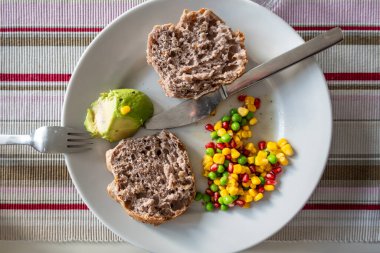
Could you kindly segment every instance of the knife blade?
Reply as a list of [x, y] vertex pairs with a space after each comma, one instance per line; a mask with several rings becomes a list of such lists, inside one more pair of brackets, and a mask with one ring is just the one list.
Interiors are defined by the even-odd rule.
[[255, 83], [280, 71], [301, 61], [326, 49], [338, 43], [343, 40], [343, 34], [341, 29], [336, 27], [310, 40], [299, 46], [276, 57], [248, 71], [231, 84], [226, 86], [222, 86], [216, 91], [204, 95], [196, 100], [193, 99], [187, 100], [172, 108], [159, 114], [154, 116], [145, 123], [145, 128], [154, 130], [156, 129], [173, 128], [191, 124], [207, 117], [214, 111], [219, 103], [230, 96], [247, 88]]

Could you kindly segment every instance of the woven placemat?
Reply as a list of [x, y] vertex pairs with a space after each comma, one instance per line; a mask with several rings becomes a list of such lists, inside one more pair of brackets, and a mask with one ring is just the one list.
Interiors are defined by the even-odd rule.
[[[342, 26], [345, 36], [344, 42], [316, 56], [324, 72], [329, 86], [333, 106], [334, 122], [334, 134], [330, 157], [325, 173], [318, 187], [306, 206], [288, 225], [270, 239], [273, 240], [327, 240], [356, 242], [361, 241], [378, 242], [380, 237], [380, 169], [379, 164], [380, 132], [380, 106], [380, 1], [373, 0], [359, 1], [296, 0], [268, 1], [259, 1], [284, 19], [306, 40], [334, 26]], [[125, 11], [145, 1], [142, 0], [105, 1], [1, 1], [0, 9], [0, 134], [26, 134], [42, 125], [59, 125], [63, 99], [68, 82], [75, 65], [86, 47], [103, 27]], [[78, 241], [95, 241], [110, 242], [121, 240], [99, 222], [83, 203], [71, 182], [61, 155], [41, 155], [29, 147], [15, 146], [0, 146], [0, 240]]]

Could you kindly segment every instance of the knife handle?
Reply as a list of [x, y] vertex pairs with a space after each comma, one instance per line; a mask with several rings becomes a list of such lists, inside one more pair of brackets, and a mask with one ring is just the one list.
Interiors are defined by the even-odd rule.
[[322, 51], [334, 45], [343, 40], [343, 34], [340, 28], [336, 27], [308, 41], [303, 44], [264, 63], [248, 71], [239, 78], [235, 80], [231, 85], [222, 86], [226, 96], [229, 96], [246, 88], [254, 84], [254, 83], [272, 75], [280, 71]]

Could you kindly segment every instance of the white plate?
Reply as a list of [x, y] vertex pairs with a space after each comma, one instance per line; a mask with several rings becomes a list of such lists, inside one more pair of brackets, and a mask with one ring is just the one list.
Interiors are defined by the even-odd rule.
[[[107, 196], [106, 187], [112, 180], [111, 174], [106, 171], [104, 153], [111, 146], [105, 141], [98, 141], [95, 149], [88, 153], [66, 155], [66, 162], [73, 181], [83, 199], [95, 215], [108, 227], [124, 239], [135, 245], [154, 252], [228, 252], [242, 250], [263, 241], [284, 226], [304, 205], [319, 181], [327, 159], [331, 139], [332, 119], [331, 106], [327, 87], [322, 72], [314, 60], [309, 59], [268, 79], [247, 91], [251, 95], [262, 98], [262, 108], [256, 113], [259, 123], [254, 128], [255, 139], [276, 140], [284, 136], [292, 143], [297, 154], [280, 178], [280, 183], [276, 191], [265, 195], [265, 199], [255, 204], [249, 209], [235, 208], [228, 212], [204, 212], [199, 202], [194, 202], [186, 213], [179, 218], [157, 227], [140, 223], [127, 216], [117, 203]], [[234, 29], [239, 29], [246, 35], [246, 45], [250, 62], [249, 67], [267, 60], [304, 42], [291, 27], [278, 17], [262, 7], [247, 0], [181, 1], [162, 0], [149, 2], [131, 10], [122, 15], [103, 30], [87, 49], [72, 76], [65, 99], [62, 121], [63, 126], [82, 128], [86, 110], [92, 101], [96, 100], [100, 92], [122, 87], [139, 89], [148, 94], [153, 101], [157, 113], [180, 101], [165, 97], [157, 82], [158, 78], [152, 68], [147, 65], [145, 55], [147, 35], [154, 25], [177, 21], [185, 8], [195, 10], [204, 7], [212, 9]], [[190, 126], [173, 130], [187, 146], [196, 177], [198, 190], [205, 189], [206, 179], [201, 176], [201, 158], [204, 151], [204, 144], [209, 141], [209, 134], [203, 129], [204, 121]], [[231, 107], [238, 105], [236, 98], [231, 98], [219, 106], [217, 115], [207, 121], [214, 122]], [[137, 136], [153, 133], [141, 129]]]

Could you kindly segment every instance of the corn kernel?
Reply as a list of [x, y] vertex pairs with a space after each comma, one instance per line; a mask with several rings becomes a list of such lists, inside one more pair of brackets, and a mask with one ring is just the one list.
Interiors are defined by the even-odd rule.
[[251, 143], [247, 143], [245, 146], [245, 149], [251, 151], [251, 153], [254, 148], [254, 144], [250, 142]]
[[257, 118], [253, 117], [255, 118], [252, 118], [249, 122], [250, 125], [255, 125], [257, 122], [258, 121]]
[[266, 158], [267, 156], [267, 152], [266, 151], [262, 151], [262, 150], [258, 152], [257, 156], [261, 158]]
[[254, 197], [259, 193], [257, 191], [253, 189], [249, 189], [248, 192], [252, 197]]
[[213, 160], [213, 158], [212, 157], [208, 155], [204, 155], [203, 160], [203, 164], [204, 164], [208, 162], [212, 162]]
[[251, 131], [242, 131], [242, 138], [249, 138], [250, 134], [249, 132]]
[[238, 175], [234, 173], [231, 173], [229, 176], [234, 179], [237, 180], [238, 180]]
[[281, 149], [285, 155], [290, 156], [291, 156], [295, 153], [294, 152], [290, 144], [285, 144], [285, 145], [281, 147]]
[[254, 164], [255, 158], [256, 157], [252, 156], [247, 158], [248, 164]]
[[259, 177], [255, 176], [251, 178], [251, 180], [252, 184], [257, 185], [261, 184], [261, 181]]
[[217, 131], [222, 128], [222, 123], [223, 122], [220, 121], [216, 122], [214, 126], [214, 130]]
[[273, 191], [275, 188], [275, 186], [273, 185], [264, 185], [264, 190], [267, 191]]
[[237, 194], [239, 195], [243, 195], [244, 194], [244, 190], [241, 188], [240, 187]]
[[277, 144], [274, 142], [267, 142], [267, 149], [270, 151], [276, 151], [277, 149]]
[[227, 187], [227, 190], [230, 195], [236, 195], [238, 192], [238, 188], [234, 186], [235, 187]]
[[229, 148], [225, 148], [222, 150], [222, 154], [224, 155], [228, 155], [231, 154], [231, 149]]
[[242, 129], [247, 131], [251, 129], [248, 127], [250, 126], [246, 125], [242, 127]]
[[220, 184], [220, 180], [221, 179], [217, 178], [214, 180], [214, 185], [215, 183], [218, 187]]
[[250, 174], [251, 173], [249, 167], [245, 166], [242, 166], [242, 169], [243, 173]]
[[253, 105], [249, 104], [248, 103], [247, 108], [248, 110], [252, 112], [255, 112], [257, 108], [256, 109], [255, 105], [251, 104]]
[[244, 197], [244, 201], [247, 203], [249, 203], [253, 201], [253, 197], [252, 196], [248, 194], [249, 195], [245, 195]]
[[267, 173], [266, 172], [262, 172], [260, 175], [260, 176], [265, 177]]
[[252, 137], [252, 131], [248, 130], [250, 131], [247, 131], [248, 135], [248, 138]]
[[244, 183], [242, 183], [242, 186], [246, 188], [248, 188], [250, 185], [250, 183], [248, 182]]
[[231, 149], [231, 157], [234, 158], [238, 158], [240, 156], [240, 152], [239, 152], [235, 149]]
[[287, 144], [288, 142], [285, 138], [281, 138], [277, 143], [280, 148]]
[[288, 158], [283, 157], [285, 158], [281, 158], [278, 160], [281, 165], [283, 166], [287, 166], [289, 163], [287, 159]]
[[261, 173], [264, 171], [262, 167], [260, 166], [258, 167], [256, 167], [256, 172]]
[[208, 171], [204, 171], [203, 174], [204, 177], [208, 177], [209, 172]]
[[232, 130], [230, 129], [231, 130], [227, 130], [227, 133], [231, 136], [233, 136], [234, 135]]
[[223, 186], [219, 186], [219, 190], [221, 191], [225, 190], [225, 187]]
[[241, 138], [242, 130], [239, 130], [235, 135], [233, 138], [234, 138], [235, 141], [235, 138], [239, 138], [240, 139]]
[[131, 109], [127, 104], [126, 106], [122, 106], [120, 109], [120, 112], [123, 116], [124, 115], [128, 114], [131, 110]]
[[243, 208], [250, 208], [250, 203], [248, 203], [246, 202], [243, 206]]
[[254, 105], [255, 98], [251, 96], [248, 96], [246, 97], [244, 103], [245, 101], [245, 105]]
[[209, 162], [205, 164], [204, 163], [204, 168], [206, 171], [210, 170], [210, 169], [213, 164], [213, 162]]
[[229, 195], [227, 190], [225, 189], [220, 191], [220, 195], [223, 197]]
[[237, 164], [233, 166], [233, 173], [236, 174], [241, 174], [242, 172], [242, 166], [239, 164]]
[[225, 160], [225, 156], [224, 155], [220, 153], [216, 153], [213, 158], [214, 163], [219, 164], [223, 164]]
[[217, 133], [219, 137], [220, 137], [227, 133], [226, 129], [222, 128], [221, 127], [218, 131], [217, 129]]
[[239, 107], [238, 110], [239, 115], [243, 117], [245, 117], [249, 112], [249, 110], [248, 109], [243, 107]]
[[262, 193], [258, 193], [254, 198], [253, 200], [256, 202], [262, 199], [264, 196]]
[[259, 166], [268, 164], [268, 160], [266, 158], [262, 158], [258, 156], [256, 156], [255, 161], [255, 165], [258, 165]]

